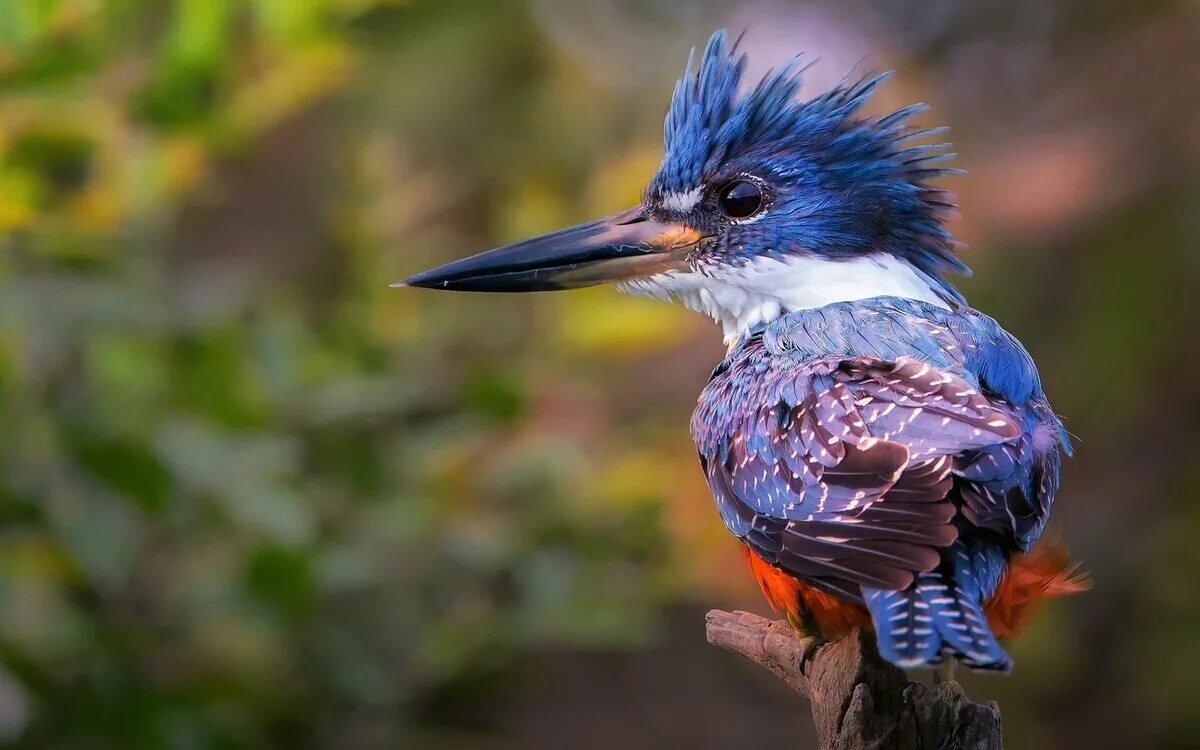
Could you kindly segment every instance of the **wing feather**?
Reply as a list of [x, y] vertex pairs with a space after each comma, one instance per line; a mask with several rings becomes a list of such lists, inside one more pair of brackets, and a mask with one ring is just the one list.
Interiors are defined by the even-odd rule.
[[904, 588], [938, 564], [940, 551], [955, 541], [955, 506], [951, 499], [957, 455], [1005, 445], [1021, 434], [1010, 406], [989, 399], [963, 377], [904, 356], [891, 361], [862, 358], [822, 360], [784, 369], [763, 368], [761, 360], [738, 359], [719, 373], [719, 397], [741, 406], [746, 418], [726, 417], [723, 425], [700, 425], [696, 432], [716, 439], [699, 441], [708, 479], [728, 526], [765, 559], [801, 577], [832, 581], [831, 587]]

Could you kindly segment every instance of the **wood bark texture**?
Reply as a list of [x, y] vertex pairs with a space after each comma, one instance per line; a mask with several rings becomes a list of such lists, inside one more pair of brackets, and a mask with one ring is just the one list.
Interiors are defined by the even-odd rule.
[[806, 654], [806, 645], [787, 622], [770, 620], [750, 613], [713, 610], [705, 617], [708, 642], [740, 655], [767, 669], [810, 702], [820, 750], [1002, 750], [1000, 707], [993, 701], [982, 705], [971, 701], [957, 681], [940, 682], [931, 688], [908, 680], [903, 671], [879, 658], [873, 643], [863, 633], [817, 647], [814, 653]]

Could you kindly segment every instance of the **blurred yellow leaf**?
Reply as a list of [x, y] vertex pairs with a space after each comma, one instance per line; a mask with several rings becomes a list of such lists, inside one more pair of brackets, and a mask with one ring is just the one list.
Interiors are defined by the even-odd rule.
[[641, 505], [647, 498], [664, 492], [664, 480], [670, 480], [664, 473], [663, 468], [664, 456], [645, 450], [642, 445], [635, 450], [621, 454], [608, 464], [597, 478], [595, 489], [607, 502], [617, 505]]
[[629, 354], [652, 349], [674, 340], [684, 334], [689, 324], [687, 311], [660, 301], [616, 293], [610, 288], [599, 287], [577, 291], [559, 298], [553, 334], [561, 344], [571, 349], [594, 354]]
[[502, 224], [499, 228], [499, 236], [511, 239], [516, 239], [551, 231], [569, 221], [569, 207], [560, 192], [548, 185], [531, 180], [516, 187], [513, 196], [504, 209], [500, 216]]
[[203, 176], [207, 163], [207, 157], [202, 140], [190, 135], [168, 138], [163, 142], [161, 152], [161, 168], [163, 184], [168, 191], [177, 194], [195, 186]]
[[280, 60], [261, 77], [244, 85], [234, 96], [227, 110], [218, 121], [217, 136], [236, 142], [260, 133], [287, 115], [304, 106], [331, 90], [347, 77], [353, 66], [353, 57], [348, 47], [336, 41], [321, 41], [292, 52]]
[[0, 546], [0, 569], [5, 570], [5, 577], [10, 580], [19, 579], [62, 580], [75, 578], [75, 570], [70, 559], [59, 546], [46, 537], [30, 533], [8, 534]]
[[661, 159], [661, 147], [656, 143], [645, 143], [635, 145], [621, 154], [602, 160], [588, 185], [585, 202], [590, 211], [597, 215], [609, 213], [636, 204], [646, 184], [657, 168]]
[[15, 170], [0, 170], [0, 231], [15, 229], [30, 225], [37, 218], [36, 205], [38, 186], [36, 179], [27, 172]]

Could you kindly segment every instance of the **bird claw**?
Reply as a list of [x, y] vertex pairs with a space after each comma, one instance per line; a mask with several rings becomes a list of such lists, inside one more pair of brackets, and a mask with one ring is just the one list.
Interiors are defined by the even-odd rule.
[[827, 639], [816, 629], [809, 624], [788, 613], [786, 619], [795, 631], [796, 638], [803, 644], [798, 665], [802, 673], [807, 673], [808, 666], [820, 647], [827, 643]]
[[799, 636], [799, 638], [803, 644], [803, 649], [799, 661], [799, 667], [802, 673], [807, 674], [809, 665], [819, 649], [828, 641], [824, 638], [817, 635]]

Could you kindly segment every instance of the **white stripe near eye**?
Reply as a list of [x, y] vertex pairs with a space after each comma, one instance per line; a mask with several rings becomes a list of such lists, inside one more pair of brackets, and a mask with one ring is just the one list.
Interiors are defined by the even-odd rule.
[[702, 195], [701, 187], [696, 187], [683, 193], [667, 193], [662, 196], [660, 203], [661, 207], [666, 210], [684, 212], [692, 210], [699, 202]]

